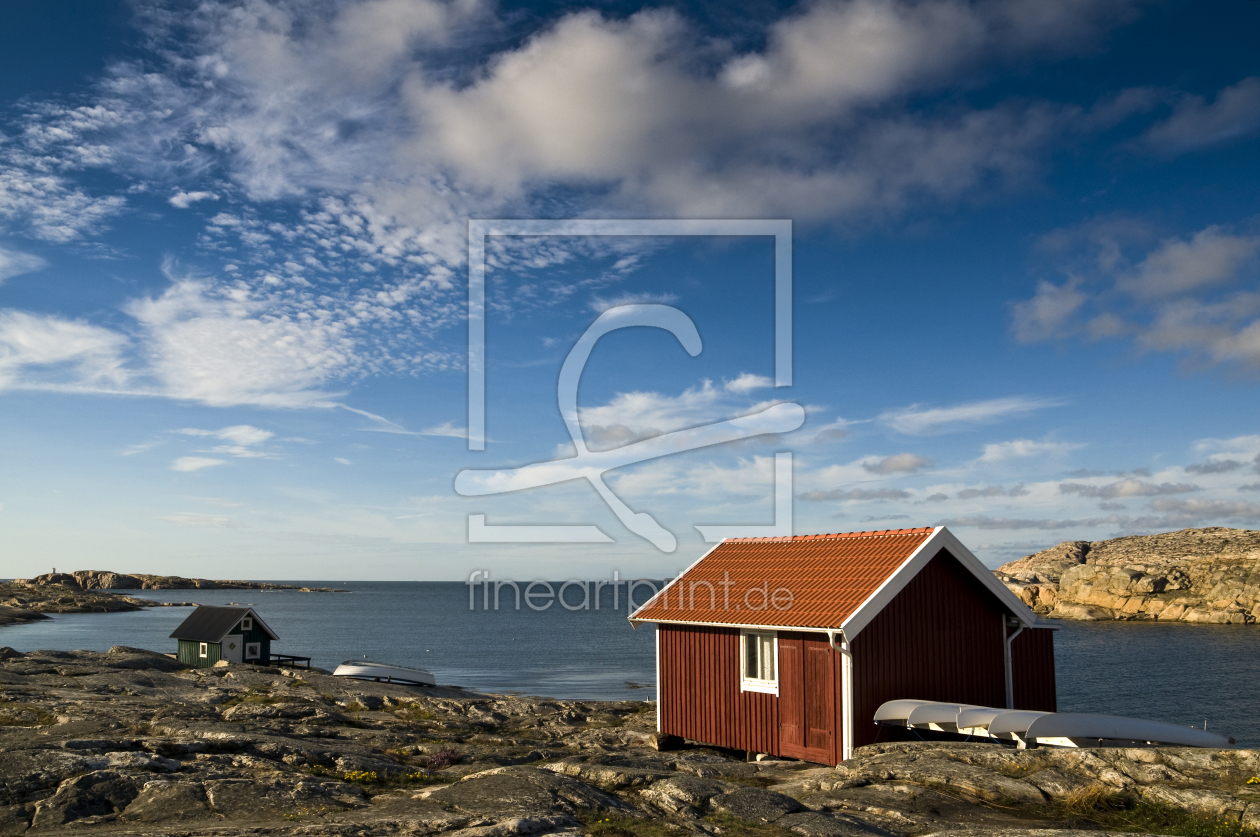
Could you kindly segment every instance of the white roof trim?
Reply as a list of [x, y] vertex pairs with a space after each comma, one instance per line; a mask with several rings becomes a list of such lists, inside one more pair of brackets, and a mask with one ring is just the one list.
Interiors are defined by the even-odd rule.
[[650, 622], [658, 624], [672, 624], [762, 630], [793, 631], [824, 631], [839, 628], [850, 641], [874, 619], [927, 563], [944, 548], [991, 592], [1027, 627], [1040, 627], [1035, 613], [1030, 609], [986, 567], [979, 560], [975, 555], [944, 526], [939, 526], [840, 626], [747, 624], [726, 622], [704, 622], [680, 619], [639, 619], [635, 615], [653, 603], [721, 544], [715, 545], [628, 617], [632, 623]]
[[[640, 623], [644, 621], [662, 622], [667, 620], [646, 620], [638, 619], [635, 614], [639, 613], [654, 603], [659, 598], [663, 597], [670, 588], [721, 545], [727, 541], [724, 539], [709, 549], [673, 579], [669, 581], [656, 593], [626, 618], [632, 623]], [[679, 623], [683, 624], [717, 624], [715, 623]]]
[[[248, 618], [252, 618], [259, 624], [272, 640], [279, 640], [278, 636], [252, 608], [247, 606], [246, 609], [246, 614], [242, 615], [241, 619]], [[222, 642], [227, 636], [231, 635], [231, 630], [239, 624], [240, 619], [219, 638], [219, 642]]]
[[875, 618], [926, 564], [944, 548], [978, 579], [1028, 628], [1037, 625], [1037, 616], [986, 567], [979, 560], [975, 555], [944, 526], [940, 526], [847, 618], [841, 627], [850, 641]]

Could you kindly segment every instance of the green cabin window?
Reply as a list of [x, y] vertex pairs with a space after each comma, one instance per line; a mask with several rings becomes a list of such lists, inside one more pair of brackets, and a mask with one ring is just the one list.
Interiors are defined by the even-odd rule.
[[208, 658], [208, 643], [202, 641], [199, 645], [199, 658]]
[[247, 617], [242, 620], [241, 627], [241, 631], [249, 631], [253, 629], [252, 618]]

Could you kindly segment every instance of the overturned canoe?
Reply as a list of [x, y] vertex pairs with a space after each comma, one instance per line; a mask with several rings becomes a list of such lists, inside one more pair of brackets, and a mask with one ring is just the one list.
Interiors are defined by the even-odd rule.
[[424, 670], [365, 660], [348, 660], [341, 663], [333, 673], [336, 676], [375, 681], [392, 682], [425, 686], [436, 686], [436, 679], [431, 673]]
[[1135, 742], [1179, 746], [1215, 748], [1227, 748], [1234, 744], [1234, 739], [1214, 733], [1173, 724], [1116, 716], [1081, 713], [1051, 713], [1031, 720], [1021, 737], [1030, 744], [1034, 743], [1063, 746], [1099, 746], [1099, 742]]

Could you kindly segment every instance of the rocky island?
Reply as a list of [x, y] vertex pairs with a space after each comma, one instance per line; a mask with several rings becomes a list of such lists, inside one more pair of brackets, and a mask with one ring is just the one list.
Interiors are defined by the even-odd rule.
[[1053, 618], [1085, 620], [1115, 619], [1228, 624], [1254, 624], [1260, 614], [1260, 532], [1216, 527], [1154, 535], [1125, 537], [1097, 542], [1071, 541], [1006, 564], [995, 573], [1037, 613]]
[[0, 626], [49, 618], [47, 613], [80, 613], [134, 611], [145, 607], [166, 606], [194, 606], [194, 602], [159, 602], [112, 592], [119, 590], [247, 589], [256, 590], [292, 590], [300, 592], [347, 592], [336, 588], [316, 588], [261, 582], [216, 580], [135, 574], [131, 575], [107, 571], [78, 571], [71, 573], [49, 573], [29, 579], [0, 583]]
[[315, 588], [265, 582], [233, 580], [216, 580], [145, 574], [129, 574], [97, 570], [82, 570], [69, 573], [49, 573], [25, 580], [18, 580], [14, 583], [35, 586], [55, 585], [86, 590], [129, 590], [206, 589], [294, 590], [301, 592], [348, 592], [337, 588], [323, 587]]
[[749, 760], [750, 755], [657, 738], [653, 703], [577, 701], [475, 694], [451, 687], [424, 689], [330, 677], [320, 672], [222, 663], [210, 669], [187, 669], [163, 654], [116, 646], [107, 653], [38, 651], [23, 654], [0, 647], [0, 835], [93, 834], [446, 835], [460, 837], [732, 835], [736, 837], [896, 837], [904, 835], [1080, 836], [1124, 832], [1254, 836], [1260, 812], [1260, 752], [1246, 750], [1126, 749], [1017, 751], [992, 744], [917, 742], [864, 746], [838, 768], [785, 760]]

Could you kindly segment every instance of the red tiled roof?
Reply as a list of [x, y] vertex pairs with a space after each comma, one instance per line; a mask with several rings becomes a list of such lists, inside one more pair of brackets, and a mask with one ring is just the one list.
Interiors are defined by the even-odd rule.
[[728, 539], [718, 546], [630, 617], [641, 621], [818, 628], [838, 628], [935, 532], [932, 528], [909, 529], [769, 538]]

